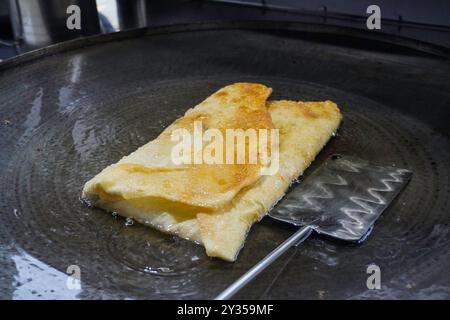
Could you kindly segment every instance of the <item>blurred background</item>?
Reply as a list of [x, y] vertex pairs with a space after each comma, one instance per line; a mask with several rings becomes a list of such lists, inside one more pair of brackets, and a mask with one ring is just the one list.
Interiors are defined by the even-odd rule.
[[[381, 7], [382, 29], [375, 32], [398, 35], [450, 48], [450, 0], [378, 0], [374, 1], [358, 0], [244, 0], [240, 1], [214, 0], [78, 0], [0, 0], [0, 59], [5, 59], [30, 50], [79, 37], [143, 27], [206, 21], [243, 20], [273, 20], [296, 21], [349, 27], [359, 29], [366, 29], [367, 7], [373, 4]], [[81, 8], [81, 30], [68, 30], [66, 26], [67, 7], [73, 3]]]

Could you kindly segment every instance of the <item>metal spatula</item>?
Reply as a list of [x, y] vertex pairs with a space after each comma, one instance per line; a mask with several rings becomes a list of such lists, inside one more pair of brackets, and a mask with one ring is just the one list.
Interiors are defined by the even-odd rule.
[[376, 220], [411, 178], [411, 171], [390, 166], [378, 166], [354, 157], [338, 155], [333, 155], [325, 161], [323, 165], [310, 175], [288, 194], [268, 215], [272, 218], [302, 227], [298, 231], [279, 246], [225, 290], [217, 296], [216, 300], [228, 299], [244, 286], [288, 249], [292, 246], [297, 245], [306, 240], [313, 231], [328, 236], [345, 241], [358, 242], [364, 241], [370, 233]]

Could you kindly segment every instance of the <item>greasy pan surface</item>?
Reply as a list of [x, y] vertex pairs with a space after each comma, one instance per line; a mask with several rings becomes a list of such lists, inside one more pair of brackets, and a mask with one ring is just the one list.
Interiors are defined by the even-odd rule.
[[[0, 153], [0, 298], [212, 298], [294, 232], [294, 228], [266, 218], [252, 229], [237, 262], [229, 263], [206, 257], [201, 247], [139, 225], [125, 226], [122, 218], [115, 219], [101, 210], [85, 208], [78, 199], [83, 184], [102, 169], [156, 136], [164, 127], [218, 88], [235, 81], [255, 81], [274, 87], [273, 98], [308, 100], [333, 99], [342, 109], [344, 120], [338, 136], [332, 139], [315, 162], [314, 167], [332, 153], [341, 153], [371, 160], [376, 163], [408, 168], [414, 172], [411, 182], [382, 216], [368, 240], [361, 245], [351, 245], [313, 236], [303, 245], [287, 253], [235, 297], [242, 298], [450, 298], [449, 159], [448, 125], [450, 101], [450, 66], [448, 60], [406, 49], [359, 40], [315, 41], [324, 38], [295, 31], [270, 31], [270, 24], [264, 23], [264, 30], [216, 29], [180, 32], [184, 28], [170, 28], [140, 36], [105, 42], [58, 53], [52, 52], [30, 61], [0, 65]], [[381, 267], [381, 290], [368, 290], [366, 268], [372, 262]], [[65, 271], [71, 264], [81, 268], [81, 290], [67, 290]]]

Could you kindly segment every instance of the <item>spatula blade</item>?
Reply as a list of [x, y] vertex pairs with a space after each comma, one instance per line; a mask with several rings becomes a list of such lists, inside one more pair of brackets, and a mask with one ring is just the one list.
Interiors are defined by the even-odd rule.
[[363, 241], [371, 230], [375, 222], [410, 179], [412, 175], [412, 171], [392, 166], [380, 166], [372, 164], [367, 161], [355, 157], [339, 155], [334, 155], [329, 158], [316, 170], [290, 192], [269, 214], [273, 218], [299, 226], [310, 225], [318, 232], [345, 241]]

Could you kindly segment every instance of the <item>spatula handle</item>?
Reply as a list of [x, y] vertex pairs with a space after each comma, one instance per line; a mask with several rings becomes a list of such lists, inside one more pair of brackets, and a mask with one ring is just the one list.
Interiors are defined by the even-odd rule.
[[264, 258], [248, 271], [215, 298], [215, 300], [225, 300], [230, 298], [243, 287], [274, 261], [293, 245], [297, 245], [306, 240], [313, 230], [309, 225], [302, 227], [294, 234], [280, 245]]

